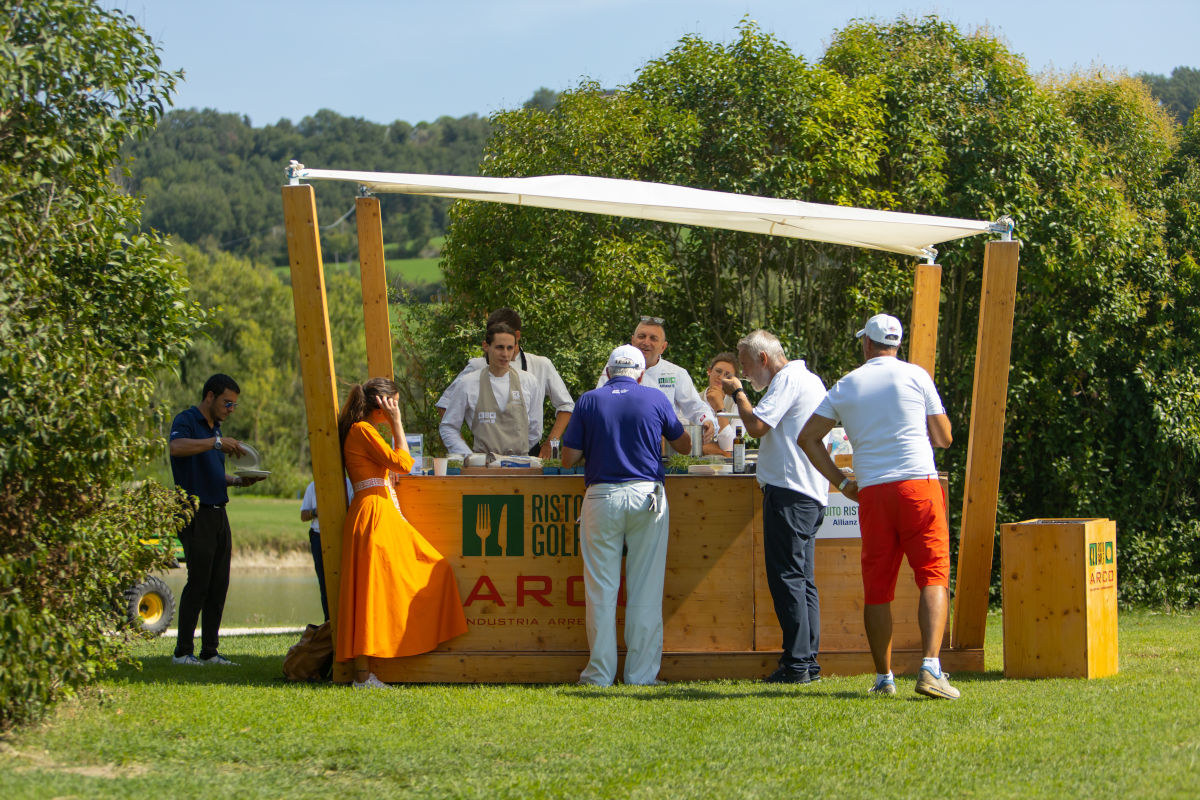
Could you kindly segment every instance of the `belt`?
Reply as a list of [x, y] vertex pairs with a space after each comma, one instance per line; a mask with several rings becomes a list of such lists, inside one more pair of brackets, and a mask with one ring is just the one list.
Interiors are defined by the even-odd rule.
[[226, 504], [225, 503], [219, 504], [208, 504], [200, 503], [198, 508], [209, 509], [224, 509]]

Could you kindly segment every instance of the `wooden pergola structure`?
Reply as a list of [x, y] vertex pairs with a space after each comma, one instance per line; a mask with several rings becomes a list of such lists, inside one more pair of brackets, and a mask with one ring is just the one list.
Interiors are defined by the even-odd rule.
[[[1006, 238], [985, 244], [979, 321], [953, 613], [949, 653], [970, 653], [975, 656], [962, 663], [978, 664], [981, 670], [994, 542], [1020, 243]], [[313, 471], [323, 530], [341, 532], [347, 508], [337, 427], [338, 402], [314, 188], [304, 184], [283, 186], [282, 195]], [[356, 199], [356, 210], [368, 370], [371, 376], [394, 377], [381, 216], [379, 198], [367, 196]], [[916, 263], [914, 271], [912, 314], [908, 327], [909, 359], [934, 375], [942, 267], [933, 263]], [[331, 619], [337, 624], [341, 557], [340, 535], [322, 537]], [[348, 680], [349, 664], [335, 664], [335, 679]]]

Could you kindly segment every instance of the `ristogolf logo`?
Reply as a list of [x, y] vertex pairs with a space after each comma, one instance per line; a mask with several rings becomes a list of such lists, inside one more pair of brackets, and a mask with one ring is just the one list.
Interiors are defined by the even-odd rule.
[[523, 556], [525, 552], [524, 534], [525, 526], [523, 497], [519, 495], [463, 495], [462, 500], [462, 556]]

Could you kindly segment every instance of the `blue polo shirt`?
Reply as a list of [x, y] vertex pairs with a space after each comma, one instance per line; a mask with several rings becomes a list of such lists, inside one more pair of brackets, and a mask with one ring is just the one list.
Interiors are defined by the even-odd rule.
[[577, 403], [563, 437], [563, 445], [583, 452], [585, 459], [585, 484], [642, 481], [663, 481], [664, 473], [661, 458], [661, 436], [671, 441], [683, 435], [683, 428], [665, 394], [656, 388], [639, 385], [633, 378], [618, 377], [610, 380], [604, 386], [585, 393]]
[[[170, 457], [174, 482], [189, 494], [196, 496], [202, 505], [223, 505], [229, 501], [225, 476], [224, 453], [216, 450], [210, 450], [195, 455], [182, 457]], [[172, 422], [170, 439], [210, 439], [221, 432], [219, 424], [211, 428], [200, 410], [194, 406], [177, 415]]]

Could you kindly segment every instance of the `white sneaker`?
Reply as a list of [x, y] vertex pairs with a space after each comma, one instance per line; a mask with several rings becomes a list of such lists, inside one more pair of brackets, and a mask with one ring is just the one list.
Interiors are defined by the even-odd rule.
[[209, 665], [232, 666], [238, 666], [238, 664], [230, 660], [219, 654], [215, 654], [211, 657], [198, 659], [201, 664]]
[[204, 664], [193, 654], [187, 654], [182, 656], [172, 656], [172, 663], [176, 665], [198, 666]]
[[367, 679], [361, 682], [354, 681], [352, 686], [356, 689], [391, 689], [392, 687], [378, 679], [373, 673], [369, 673]]

